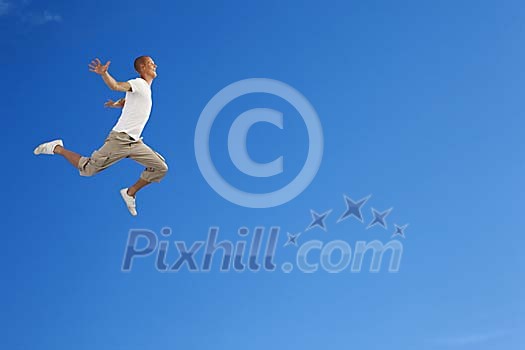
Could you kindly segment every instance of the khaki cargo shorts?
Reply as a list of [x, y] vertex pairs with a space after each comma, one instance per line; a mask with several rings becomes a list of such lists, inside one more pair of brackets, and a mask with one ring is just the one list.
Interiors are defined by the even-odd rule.
[[92, 176], [98, 173], [124, 158], [131, 158], [146, 168], [141, 175], [142, 179], [148, 182], [159, 182], [166, 175], [168, 168], [164, 158], [140, 140], [135, 140], [125, 133], [121, 132], [111, 131], [104, 144], [99, 150], [94, 151], [90, 157], [81, 157], [78, 166], [79, 171], [81, 176]]

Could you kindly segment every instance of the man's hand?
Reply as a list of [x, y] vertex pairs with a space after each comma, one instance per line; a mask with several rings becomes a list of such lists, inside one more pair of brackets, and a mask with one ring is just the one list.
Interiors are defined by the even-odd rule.
[[101, 75], [105, 74], [108, 70], [108, 68], [111, 62], [109, 61], [104, 65], [102, 65], [100, 60], [97, 58], [91, 62], [88, 66], [89, 66], [89, 70], [98, 74]]
[[104, 104], [104, 107], [109, 108], [123, 108], [123, 107], [125, 103], [125, 99], [123, 98], [116, 101], [114, 101], [110, 99]]
[[101, 76], [107, 86], [112, 90], [116, 91], [125, 92], [132, 91], [131, 85], [127, 82], [118, 82], [108, 73], [108, 68], [111, 62], [109, 60], [104, 66], [97, 57], [96, 59], [92, 61], [89, 65], [89, 70], [98, 74]]

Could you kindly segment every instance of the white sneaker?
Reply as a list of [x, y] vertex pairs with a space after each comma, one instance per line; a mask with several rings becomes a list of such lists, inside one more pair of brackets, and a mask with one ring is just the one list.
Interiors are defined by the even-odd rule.
[[54, 154], [54, 148], [58, 145], [63, 146], [63, 142], [60, 138], [56, 140], [44, 143], [38, 146], [34, 149], [34, 153], [35, 155], [44, 154]]
[[129, 211], [132, 216], [136, 216], [137, 215], [135, 199], [134, 197], [128, 195], [127, 192], [128, 188], [124, 188], [120, 190], [120, 193]]

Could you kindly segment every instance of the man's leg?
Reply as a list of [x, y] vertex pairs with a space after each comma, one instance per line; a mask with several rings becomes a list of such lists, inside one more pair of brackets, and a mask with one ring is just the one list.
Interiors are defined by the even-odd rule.
[[79, 162], [82, 157], [78, 154], [68, 150], [63, 147], [63, 142], [61, 139], [59, 139], [52, 141], [41, 144], [34, 149], [34, 155], [47, 154], [51, 155], [56, 154], [62, 155], [65, 158], [76, 168], [78, 168]]
[[55, 146], [53, 153], [61, 155], [68, 161], [77, 169], [78, 169], [78, 165], [81, 157], [80, 155], [72, 151], [66, 149], [62, 146], [60, 145]]
[[163, 157], [154, 151], [148, 146], [142, 142], [134, 143], [129, 157], [145, 167], [145, 169], [142, 173], [140, 178], [133, 186], [129, 188], [128, 193], [129, 195], [134, 196], [140, 189], [153, 182], [160, 182], [166, 174], [168, 170], [168, 167]]
[[137, 192], [141, 189], [151, 183], [141, 178], [139, 178], [139, 180], [132, 186], [127, 189], [127, 194], [132, 197], [135, 197], [136, 192]]
[[34, 155], [47, 154], [51, 155], [56, 154], [63, 156], [72, 165], [79, 170], [80, 176], [92, 176], [96, 174], [124, 158], [128, 156], [129, 148], [129, 140], [120, 139], [118, 133], [112, 132], [105, 141], [103, 146], [98, 150], [94, 151], [89, 157], [85, 157], [64, 148], [63, 143], [60, 139], [44, 143], [34, 149]]
[[137, 215], [135, 196], [138, 191], [152, 182], [159, 182], [166, 175], [168, 168], [164, 158], [150, 148], [141, 141], [139, 141], [132, 145], [129, 157], [146, 167], [138, 181], [134, 185], [129, 188], [125, 188], [121, 189], [121, 195], [128, 209], [133, 216]]

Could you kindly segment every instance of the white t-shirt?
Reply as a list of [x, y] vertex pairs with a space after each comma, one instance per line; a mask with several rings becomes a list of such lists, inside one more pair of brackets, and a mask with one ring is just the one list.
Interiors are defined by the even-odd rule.
[[131, 85], [132, 91], [126, 92], [126, 100], [122, 112], [116, 124], [113, 129], [113, 131], [124, 132], [136, 140], [138, 140], [149, 118], [152, 106], [151, 89], [150, 85], [143, 78], [138, 78], [127, 81]]

